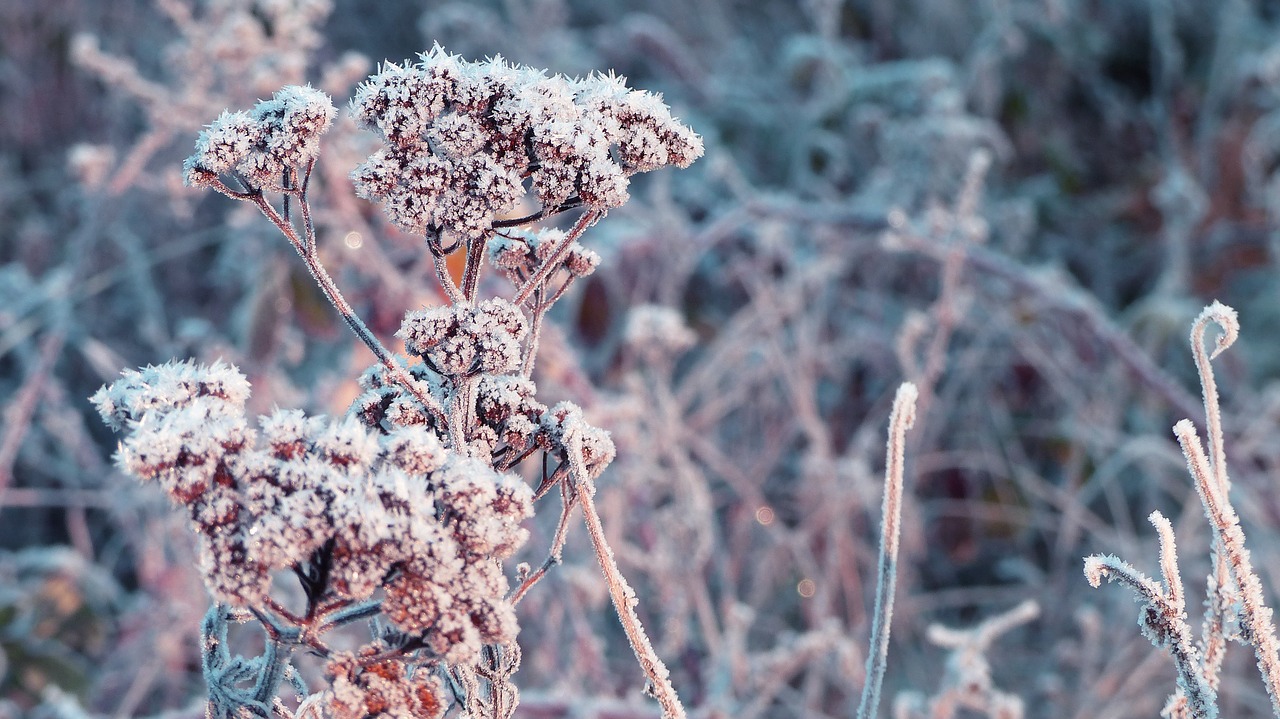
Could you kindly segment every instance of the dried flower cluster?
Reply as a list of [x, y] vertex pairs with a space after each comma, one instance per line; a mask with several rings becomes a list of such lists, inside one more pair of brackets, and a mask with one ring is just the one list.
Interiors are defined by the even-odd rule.
[[658, 96], [627, 88], [621, 78], [598, 74], [576, 81], [523, 66], [511, 66], [498, 57], [487, 63], [467, 63], [437, 47], [412, 64], [387, 64], [359, 89], [352, 103], [355, 115], [364, 126], [378, 133], [388, 143], [352, 173], [358, 195], [380, 202], [393, 223], [411, 234], [449, 234], [464, 238], [483, 237], [493, 228], [493, 218], [512, 210], [524, 195], [524, 179], [529, 178], [542, 208], [557, 208], [574, 201], [599, 209], [618, 207], [627, 201], [628, 176], [670, 164], [685, 167], [702, 154], [701, 139], [673, 117]]
[[444, 376], [453, 377], [480, 373], [493, 374], [513, 371], [520, 366], [522, 341], [528, 325], [519, 310], [509, 302], [495, 297], [475, 306], [440, 306], [408, 313], [398, 335], [404, 339], [409, 352], [424, 359], [432, 369]]
[[235, 172], [249, 187], [270, 190], [291, 189], [283, 184], [289, 169], [312, 162], [319, 154], [319, 138], [329, 127], [337, 111], [326, 94], [309, 86], [288, 86], [275, 93], [270, 100], [258, 103], [251, 111], [225, 112], [198, 137], [195, 153], [184, 163], [187, 183], [198, 186], [210, 186], [219, 176]]
[[[444, 684], [436, 674], [423, 671], [411, 673], [402, 661], [392, 658], [366, 664], [350, 653], [337, 653], [325, 669], [331, 681], [331, 688], [320, 696], [332, 719], [364, 719], [368, 717], [415, 717], [419, 719], [440, 719], [447, 708]], [[362, 658], [373, 657], [373, 652], [366, 650]]]
[[[488, 245], [491, 263], [516, 284], [522, 283], [535, 272], [537, 268], [549, 261], [566, 236], [564, 231], [548, 227], [535, 232], [518, 229], [507, 232], [504, 236], [493, 239]], [[589, 276], [598, 266], [601, 260], [598, 253], [585, 247], [575, 240], [571, 242], [561, 262], [562, 267], [574, 278]]]
[[229, 366], [176, 363], [129, 373], [93, 397], [106, 421], [130, 433], [118, 453], [121, 465], [139, 478], [158, 481], [174, 501], [186, 507], [201, 545], [201, 569], [216, 600], [238, 607], [265, 603], [275, 569], [305, 570], [322, 553], [328, 553], [329, 588], [337, 599], [364, 600], [382, 588], [384, 613], [399, 630], [419, 636], [435, 655], [455, 663], [473, 658], [482, 644], [511, 642], [517, 633], [514, 611], [503, 598], [509, 588], [497, 562], [513, 553], [527, 538], [519, 523], [532, 514], [532, 492], [522, 480], [445, 448], [430, 430], [410, 426], [379, 434], [352, 418], [332, 422], [283, 409], [261, 419], [258, 433], [249, 428], [242, 412], [249, 388], [245, 378]]

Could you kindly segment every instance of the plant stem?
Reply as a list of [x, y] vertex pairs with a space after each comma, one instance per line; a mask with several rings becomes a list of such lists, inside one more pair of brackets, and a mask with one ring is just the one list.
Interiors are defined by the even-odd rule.
[[[302, 258], [313, 278], [349, 327], [372, 352], [394, 381], [417, 399], [442, 426], [448, 425], [445, 411], [438, 401], [399, 364], [353, 310], [319, 260], [314, 230], [311, 223], [309, 204], [304, 192], [299, 192], [299, 202], [304, 220], [305, 238], [300, 238], [294, 227], [283, 219], [260, 191], [240, 198], [252, 200], [269, 220], [282, 232]], [[240, 196], [225, 187], [221, 191], [232, 196]]]
[[901, 525], [901, 508], [903, 494], [905, 433], [914, 423], [918, 390], [910, 382], [901, 384], [895, 396], [889, 424], [885, 477], [885, 491], [883, 503], [876, 594], [871, 638], [866, 667], [866, 678], [857, 713], [857, 719], [871, 719], [876, 715], [881, 687], [885, 673], [896, 583], [896, 567]]
[[606, 579], [615, 611], [638, 661], [649, 682], [646, 691], [657, 700], [662, 708], [663, 719], [684, 719], [686, 714], [669, 678], [669, 671], [656, 653], [635, 610], [638, 601], [634, 592], [617, 565], [614, 553], [607, 541], [600, 518], [592, 500], [593, 488], [583, 458], [581, 433], [576, 433], [566, 439], [566, 452], [569, 456], [576, 493], [581, 503], [588, 532], [600, 566]]

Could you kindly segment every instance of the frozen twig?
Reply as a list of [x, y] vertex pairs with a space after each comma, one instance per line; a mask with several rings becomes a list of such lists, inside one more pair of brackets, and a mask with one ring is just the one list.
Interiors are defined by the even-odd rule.
[[[1217, 717], [1216, 690], [1225, 642], [1225, 613], [1239, 612], [1240, 639], [1254, 647], [1257, 660], [1274, 712], [1280, 717], [1280, 643], [1276, 638], [1271, 609], [1265, 603], [1261, 582], [1252, 565], [1240, 521], [1230, 501], [1218, 395], [1210, 361], [1234, 342], [1240, 330], [1235, 310], [1216, 301], [1204, 309], [1194, 323], [1190, 339], [1202, 386], [1209, 445], [1208, 456], [1191, 420], [1183, 418], [1173, 428], [1213, 532], [1214, 571], [1209, 578], [1205, 630], [1200, 649], [1192, 644], [1186, 620], [1185, 597], [1177, 566], [1172, 526], [1158, 511], [1150, 517], [1160, 536], [1163, 588], [1115, 556], [1093, 555], [1085, 559], [1085, 575], [1096, 588], [1103, 579], [1115, 579], [1130, 585], [1145, 604], [1139, 622], [1148, 638], [1157, 646], [1169, 646], [1178, 671], [1178, 691], [1166, 706], [1171, 716]], [[1212, 354], [1205, 352], [1204, 335], [1208, 322], [1216, 322], [1222, 330]]]
[[[1211, 364], [1211, 360], [1236, 341], [1239, 331], [1238, 317], [1233, 309], [1215, 301], [1204, 309], [1194, 322], [1190, 336], [1193, 356], [1201, 384], [1213, 480], [1220, 496], [1227, 497], [1230, 484], [1226, 468], [1220, 401]], [[1207, 597], [1202, 634], [1202, 644], [1205, 656], [1205, 674], [1211, 686], [1217, 686], [1222, 663], [1225, 659], [1227, 615], [1237, 602], [1239, 589], [1229, 569], [1228, 562], [1215, 532], [1211, 550], [1214, 569], [1207, 581]], [[1221, 331], [1211, 355], [1205, 348], [1205, 333], [1210, 322], [1216, 323]]]
[[1276, 638], [1271, 609], [1266, 605], [1260, 580], [1255, 572], [1244, 544], [1245, 536], [1238, 517], [1228, 497], [1217, 490], [1216, 479], [1191, 420], [1184, 419], [1173, 428], [1185, 455], [1220, 550], [1225, 554], [1235, 583], [1239, 588], [1242, 638], [1254, 646], [1257, 662], [1275, 713], [1280, 717], [1280, 644]]
[[660, 703], [663, 719], [681, 719], [687, 715], [670, 681], [668, 669], [656, 653], [635, 610], [638, 601], [633, 590], [617, 565], [613, 552], [604, 534], [603, 526], [593, 500], [594, 488], [583, 457], [583, 438], [581, 432], [572, 432], [565, 439], [575, 490], [581, 503], [588, 532], [600, 566], [604, 574], [615, 610], [638, 661], [648, 680], [647, 691]]
[[912, 383], [904, 383], [897, 389], [890, 418], [886, 456], [885, 489], [882, 512], [876, 594], [870, 645], [866, 667], [866, 678], [856, 716], [860, 719], [871, 719], [876, 716], [886, 665], [894, 599], [904, 483], [905, 435], [914, 422], [918, 391]]
[[1191, 716], [1210, 719], [1217, 716], [1216, 691], [1209, 683], [1204, 673], [1202, 654], [1193, 641], [1187, 619], [1182, 581], [1178, 570], [1173, 531], [1170, 522], [1160, 512], [1152, 512], [1149, 518], [1157, 530], [1160, 542], [1161, 571], [1164, 583], [1163, 587], [1117, 557], [1108, 555], [1093, 555], [1085, 559], [1085, 575], [1092, 586], [1098, 587], [1102, 580], [1118, 581], [1129, 586], [1144, 604], [1138, 620], [1143, 632], [1157, 647], [1169, 647], [1178, 675], [1178, 690], [1171, 703], [1180, 704], [1184, 701]]

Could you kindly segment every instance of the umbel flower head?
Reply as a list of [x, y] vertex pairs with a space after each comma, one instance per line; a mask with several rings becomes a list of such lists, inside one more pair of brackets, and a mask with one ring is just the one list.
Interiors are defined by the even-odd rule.
[[485, 62], [467, 62], [436, 46], [415, 64], [387, 64], [358, 89], [351, 108], [361, 125], [379, 134], [387, 144], [351, 173], [358, 195], [380, 202], [392, 223], [413, 234], [448, 232], [462, 238], [481, 237], [490, 231], [495, 217], [512, 209], [525, 194], [524, 179], [528, 178], [542, 208], [552, 209], [572, 201], [603, 210], [625, 204], [630, 175], [668, 165], [686, 166], [704, 152], [700, 137], [674, 118], [659, 96], [627, 88], [624, 79], [610, 74], [571, 79], [526, 67], [509, 65], [498, 57]]
[[478, 373], [500, 374], [514, 370], [520, 363], [520, 344], [528, 325], [519, 309], [502, 298], [491, 298], [473, 307], [464, 305], [442, 306], [407, 313], [398, 335], [403, 338], [409, 351], [426, 359], [442, 374], [454, 376]]
[[184, 162], [185, 181], [198, 187], [212, 185], [221, 175], [236, 173], [252, 188], [278, 191], [284, 189], [284, 179], [289, 169], [301, 166], [316, 158], [319, 152], [319, 138], [330, 126], [336, 112], [329, 95], [308, 86], [287, 86], [276, 92], [270, 100], [260, 102], [250, 111], [225, 112], [198, 136], [194, 154]]

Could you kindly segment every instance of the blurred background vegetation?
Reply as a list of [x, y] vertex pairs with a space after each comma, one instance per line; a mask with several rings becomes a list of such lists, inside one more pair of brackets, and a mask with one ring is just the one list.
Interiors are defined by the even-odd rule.
[[[492, 55], [570, 75], [611, 69], [656, 92], [707, 140], [707, 155], [690, 169], [637, 179], [631, 201], [586, 236], [606, 263], [560, 310], [537, 375], [543, 397], [573, 399], [613, 432], [621, 456], [601, 485], [601, 512], [686, 704], [699, 716], [849, 716], [861, 685], [888, 404], [901, 379], [922, 386], [921, 420], [911, 438], [904, 564], [886, 690], [935, 693], [948, 651], [927, 641], [930, 622], [966, 627], [1034, 598], [1041, 617], [993, 643], [993, 680], [1039, 718], [1156, 715], [1173, 685], [1173, 669], [1137, 632], [1128, 595], [1085, 586], [1079, 558], [1101, 550], [1156, 564], [1155, 538], [1144, 517], [1159, 508], [1178, 528], [1185, 577], [1205, 576], [1208, 533], [1169, 427], [1184, 415], [1203, 422], [1186, 341], [1191, 319], [1215, 297], [1240, 311], [1243, 341], [1218, 361], [1235, 489], [1257, 567], [1280, 567], [1280, 502], [1271, 488], [1280, 467], [1280, 234], [1280, 4], [1263, 0], [977, 0], [748, 0], [381, 2], [370, 0], [0, 0], [0, 716], [199, 716], [202, 712], [196, 635], [206, 599], [192, 568], [192, 546], [157, 490], [127, 482], [110, 464], [115, 441], [84, 399], [123, 368], [187, 357], [234, 362], [251, 378], [258, 412], [276, 405], [342, 413], [366, 358], [267, 222], [221, 197], [181, 187], [180, 165], [202, 125], [290, 83], [310, 82], [342, 101], [380, 60], [402, 61], [436, 42], [471, 59]], [[583, 537], [574, 538], [563, 566], [522, 605], [524, 716], [652, 716], [657, 710], [637, 698], [640, 678], [611, 615]], [[325, 260], [360, 313], [388, 340], [405, 310], [437, 302], [428, 253], [352, 195], [346, 174], [372, 146], [346, 119], [327, 137], [314, 193]], [[627, 309], [643, 303], [676, 308], [700, 342], [676, 356], [626, 342]], [[1269, 706], [1245, 650], [1229, 656], [1221, 704], [1227, 716], [1267, 715]], [[551, 529], [539, 518], [526, 560], [537, 563]]]

